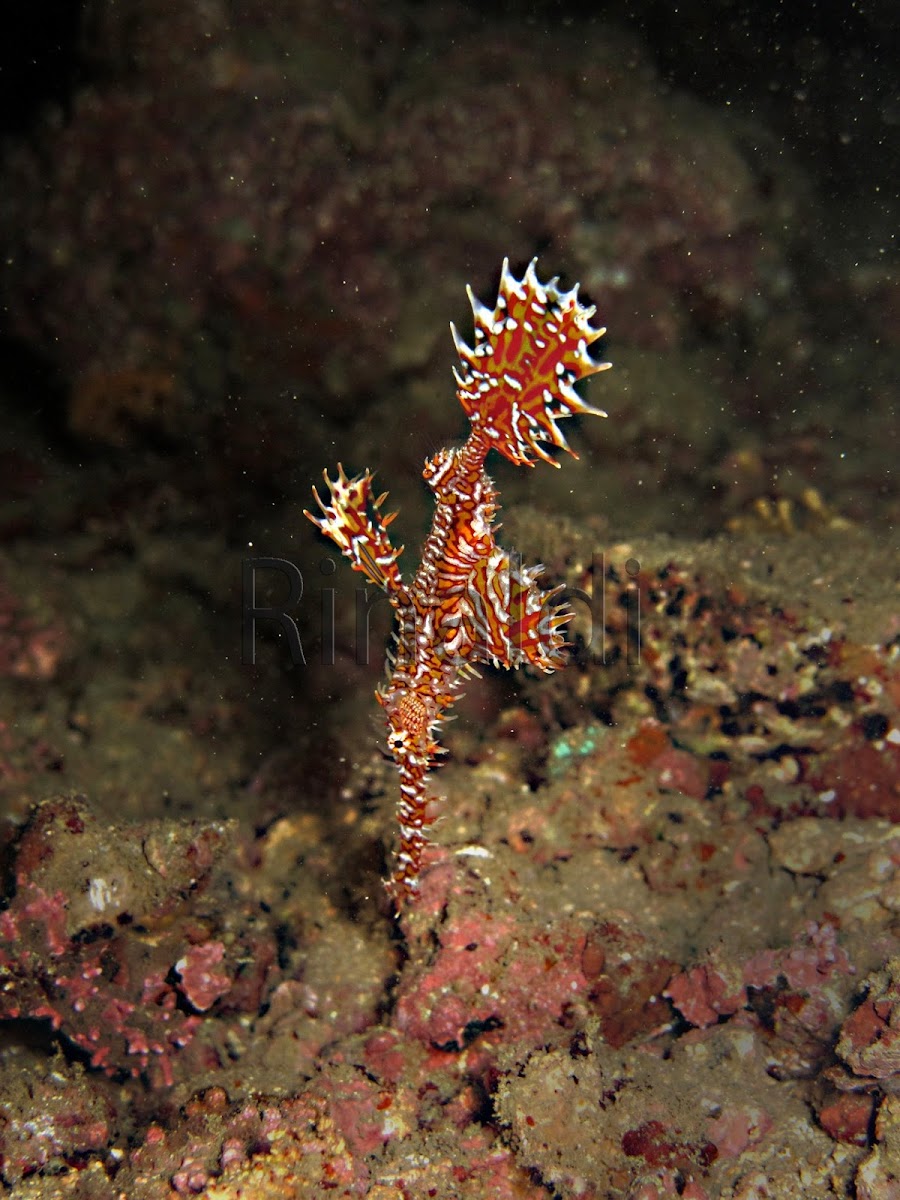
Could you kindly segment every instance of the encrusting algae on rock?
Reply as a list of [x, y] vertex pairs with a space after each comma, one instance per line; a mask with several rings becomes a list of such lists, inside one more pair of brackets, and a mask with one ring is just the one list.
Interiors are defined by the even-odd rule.
[[505, 259], [493, 311], [469, 293], [474, 315], [474, 348], [467, 345], [450, 325], [462, 368], [455, 372], [458, 397], [470, 421], [470, 433], [462, 447], [443, 449], [426, 461], [423, 474], [435, 495], [436, 509], [417, 573], [406, 585], [396, 564], [404, 547], [393, 547], [387, 530], [397, 513], [381, 513], [387, 492], [375, 497], [371, 471], [349, 479], [340, 464], [334, 481], [324, 474], [329, 491], [327, 503], [312, 489], [323, 515], [304, 514], [336, 543], [355, 569], [386, 592], [396, 617], [388, 683], [376, 693], [388, 721], [388, 744], [400, 773], [399, 847], [389, 889], [398, 905], [416, 893], [427, 841], [426, 829], [435, 820], [435, 801], [428, 788], [429, 771], [443, 752], [436, 738], [440, 725], [465, 680], [483, 663], [512, 669], [528, 663], [546, 673], [563, 665], [565, 643], [561, 628], [572, 615], [556, 602], [560, 588], [542, 592], [537, 583], [543, 567], [524, 567], [517, 555], [498, 546], [493, 536], [498, 494], [483, 465], [492, 448], [515, 464], [533, 466], [538, 458], [559, 467], [542, 444], [571, 451], [557, 421], [577, 414], [607, 415], [582, 401], [573, 385], [611, 365], [591, 358], [588, 348], [606, 332], [589, 324], [596, 308], [580, 303], [577, 286], [561, 292], [556, 278], [542, 285], [532, 260], [520, 281], [513, 276]]

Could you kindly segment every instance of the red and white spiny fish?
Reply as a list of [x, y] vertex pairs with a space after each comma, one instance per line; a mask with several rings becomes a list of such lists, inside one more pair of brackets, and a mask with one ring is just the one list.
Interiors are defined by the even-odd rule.
[[541, 284], [532, 261], [519, 281], [504, 261], [494, 310], [482, 305], [468, 288], [474, 315], [474, 347], [468, 346], [450, 325], [461, 366], [454, 372], [460, 401], [470, 421], [470, 433], [462, 447], [443, 449], [427, 461], [422, 474], [435, 494], [436, 510], [417, 573], [405, 584], [396, 563], [404, 547], [393, 548], [387, 530], [397, 513], [382, 513], [386, 493], [376, 497], [370, 471], [349, 479], [340, 465], [335, 480], [324, 474], [329, 493], [327, 503], [312, 489], [322, 515], [304, 514], [335, 542], [356, 570], [387, 593], [397, 620], [387, 683], [375, 693], [387, 719], [388, 744], [400, 773], [399, 844], [389, 888], [397, 906], [416, 894], [436, 802], [429, 790], [429, 773], [443, 752], [436, 737], [445, 714], [480, 663], [513, 669], [526, 663], [548, 673], [565, 663], [563, 627], [572, 614], [555, 604], [559, 588], [543, 593], [536, 583], [543, 567], [523, 567], [516, 555], [498, 546], [493, 535], [498, 493], [483, 466], [493, 448], [515, 464], [533, 466], [538, 458], [559, 467], [544, 446], [571, 451], [557, 422], [578, 414], [607, 415], [583, 402], [572, 385], [610, 366], [591, 359], [588, 348], [606, 332], [589, 324], [596, 310], [579, 302], [577, 287], [561, 292], [557, 279]]

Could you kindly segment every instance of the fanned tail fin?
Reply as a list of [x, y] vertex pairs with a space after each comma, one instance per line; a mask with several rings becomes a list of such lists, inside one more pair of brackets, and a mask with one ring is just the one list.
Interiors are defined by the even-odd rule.
[[533, 465], [537, 457], [559, 466], [541, 443], [562, 448], [573, 454], [557, 421], [577, 414], [608, 415], [582, 401], [572, 385], [610, 366], [592, 359], [587, 349], [606, 332], [589, 324], [596, 308], [579, 302], [577, 285], [567, 292], [560, 291], [557, 277], [543, 285], [537, 278], [534, 258], [519, 281], [512, 275], [507, 258], [503, 264], [497, 301], [493, 311], [479, 302], [468, 288], [474, 316], [474, 348], [467, 346], [451, 323], [451, 329], [462, 368], [454, 371], [458, 396], [477, 435], [517, 465]]

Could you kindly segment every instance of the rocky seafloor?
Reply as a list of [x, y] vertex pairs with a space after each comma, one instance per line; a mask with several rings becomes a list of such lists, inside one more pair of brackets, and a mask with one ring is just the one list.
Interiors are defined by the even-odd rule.
[[[896, 465], [900, 300], [891, 194], [874, 208], [862, 179], [882, 187], [874, 147], [894, 129], [878, 52], [893, 30], [886, 7], [848, 29], [786, 28], [769, 56], [763, 29], [736, 39], [737, 8], [718, 34], [735, 92], [726, 104], [699, 49], [695, 90], [628, 15], [542, 8], [284, 3], [83, 6], [74, 90], [4, 142], [0, 529], [0, 1184], [14, 1200], [287, 1197], [771, 1200], [799, 1196], [887, 1200], [900, 1195], [900, 617]], [[611, 414], [567, 433], [581, 459], [528, 471], [498, 464], [503, 543], [542, 563], [572, 606], [570, 665], [550, 677], [486, 672], [467, 687], [434, 788], [444, 798], [419, 896], [397, 918], [384, 891], [396, 834], [397, 781], [372, 693], [382, 675], [388, 616], [300, 515], [323, 468], [372, 469], [400, 506], [410, 573], [430, 515], [421, 462], [461, 433], [447, 321], [468, 333], [464, 284], [489, 303], [504, 255], [519, 269], [538, 253], [540, 275], [579, 281], [611, 332], [602, 349], [615, 366], [584, 389]], [[293, 610], [303, 661], [274, 620], [258, 619], [251, 663], [241, 636], [252, 559], [259, 605], [284, 606], [287, 583], [267, 558], [297, 565], [304, 589]], [[717, 32], [698, 6], [679, 37]], [[850, 101], [858, 76], [869, 104]]]

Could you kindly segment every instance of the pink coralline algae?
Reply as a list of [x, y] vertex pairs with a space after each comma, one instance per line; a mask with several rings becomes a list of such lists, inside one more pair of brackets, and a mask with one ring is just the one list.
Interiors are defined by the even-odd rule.
[[664, 994], [692, 1026], [706, 1028], [717, 1023], [722, 1017], [732, 1015], [746, 1003], [746, 989], [740, 980], [730, 976], [726, 970], [711, 964], [703, 964], [679, 973], [669, 981]]
[[839, 944], [833, 923], [809, 924], [787, 948], [761, 950], [740, 966], [712, 961], [681, 972], [668, 983], [664, 994], [690, 1024], [705, 1029], [745, 1008], [767, 1008], [766, 1024], [785, 1047], [773, 1050], [772, 1070], [788, 1074], [805, 1070], [804, 1064], [821, 1059], [841, 1017], [855, 970], [846, 952]]
[[[0, 916], [0, 939], [8, 945], [16, 944], [16, 951], [0, 950], [0, 986], [3, 992], [0, 1017], [46, 1019], [88, 1055], [90, 1065], [115, 1074], [124, 1069], [135, 1075], [150, 1068], [165, 1084], [173, 1081], [171, 1056], [192, 1041], [199, 1019], [177, 1011], [177, 991], [166, 981], [166, 970], [148, 971], [136, 992], [129, 987], [125, 964], [116, 963], [111, 939], [91, 948], [69, 945], [64, 936], [66, 897], [61, 891], [51, 896], [31, 884], [21, 886], [15, 906]], [[111, 964], [115, 973], [110, 985], [105, 980]]]
[[866, 979], [861, 1001], [842, 1024], [836, 1050], [845, 1067], [828, 1072], [829, 1081], [838, 1089], [838, 1096], [830, 1095], [818, 1113], [820, 1122], [839, 1140], [859, 1147], [875, 1143], [855, 1174], [855, 1195], [860, 1200], [894, 1200], [900, 1196], [900, 1162], [897, 1157], [900, 1146], [900, 1102], [897, 1095], [900, 1078], [900, 958], [894, 957]]
[[744, 981], [749, 986], [758, 988], [769, 987], [782, 979], [789, 988], [811, 993], [834, 978], [853, 974], [854, 970], [846, 952], [839, 944], [837, 930], [831, 921], [820, 924], [811, 922], [796, 938], [792, 945], [783, 949], [766, 949], [753, 956], [744, 966]]
[[180, 987], [187, 1000], [196, 1011], [205, 1012], [222, 996], [230, 991], [233, 981], [231, 976], [221, 967], [225, 954], [224, 944], [218, 940], [190, 947], [173, 968], [181, 980]]
[[893, 959], [884, 970], [866, 981], [866, 992], [861, 1002], [843, 1024], [837, 1047], [838, 1053], [853, 1073], [862, 1080], [878, 1081], [885, 1084], [896, 1079], [900, 1073], [900, 959]]
[[588, 989], [581, 963], [585, 934], [575, 926], [548, 931], [526, 926], [511, 917], [485, 918], [483, 914], [462, 912], [445, 924], [429, 962], [405, 973], [398, 996], [395, 1023], [406, 1034], [439, 1050], [459, 1052], [481, 1037], [493, 1042], [492, 1030], [503, 1030], [502, 1038], [529, 1045], [539, 1043]]
[[[43, 1019], [86, 1054], [90, 1065], [113, 1075], [146, 1073], [153, 1082], [172, 1083], [175, 1056], [193, 1041], [204, 1011], [230, 988], [230, 979], [221, 967], [222, 943], [215, 941], [190, 942], [201, 936], [200, 927], [175, 919], [187, 894], [202, 888], [225, 845], [226, 826], [212, 824], [175, 826], [110, 835], [76, 799], [61, 799], [40, 806], [16, 844], [15, 893], [0, 917], [0, 1017]], [[156, 838], [167, 841], [167, 858], [157, 871], [151, 865]], [[144, 923], [161, 926], [151, 937], [139, 932]], [[195, 1011], [185, 1011], [185, 999]]]

